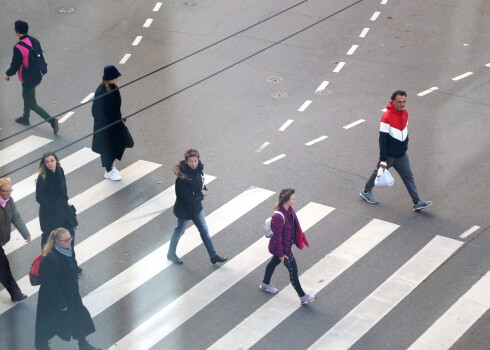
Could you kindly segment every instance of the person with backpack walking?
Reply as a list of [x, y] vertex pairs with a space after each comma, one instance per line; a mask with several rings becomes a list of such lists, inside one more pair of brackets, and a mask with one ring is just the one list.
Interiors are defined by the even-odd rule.
[[197, 150], [192, 148], [186, 150], [184, 154], [185, 159], [178, 162], [174, 167], [174, 172], [177, 176], [175, 184], [176, 199], [173, 210], [174, 215], [177, 217], [177, 226], [175, 229], [170, 242], [167, 257], [167, 259], [177, 264], [183, 264], [182, 260], [176, 255], [176, 249], [180, 238], [184, 233], [186, 226], [191, 219], [198, 230], [209, 255], [212, 264], [221, 263], [225, 262], [228, 258], [219, 256], [216, 252], [210, 237], [202, 205], [202, 202], [208, 194], [207, 188], [204, 182], [203, 165], [200, 160], [200, 155]]
[[106, 129], [94, 134], [92, 142], [92, 150], [96, 153], [100, 154], [102, 165], [106, 170], [104, 177], [113, 181], [117, 181], [121, 180], [121, 176], [114, 163], [116, 159], [121, 160], [125, 150], [127, 147], [131, 148], [134, 144], [133, 140], [126, 125], [121, 113], [121, 97], [117, 82], [121, 74], [114, 65], [105, 66], [101, 83], [96, 90], [92, 107], [92, 113], [94, 120], [93, 132], [94, 132], [115, 122], [117, 123]]
[[22, 301], [28, 297], [22, 293], [11, 272], [9, 262], [5, 253], [3, 247], [10, 239], [11, 235], [11, 225], [12, 223], [22, 236], [27, 242], [31, 242], [31, 236], [16, 207], [13, 198], [10, 196], [13, 190], [11, 181], [9, 177], [0, 178], [0, 283], [4, 286], [11, 296], [11, 300], [14, 302]]
[[[58, 227], [64, 227], [68, 229], [72, 237], [71, 244], [74, 257], [75, 257], [74, 246], [75, 242], [75, 226], [69, 221], [70, 215], [74, 215], [68, 203], [68, 198], [66, 180], [63, 169], [60, 164], [57, 155], [53, 152], [45, 152], [41, 158], [38, 169], [38, 177], [36, 181], [36, 201], [40, 204], [39, 211], [39, 220], [42, 233], [41, 240], [41, 249], [43, 248], [51, 232]], [[76, 259], [74, 258], [76, 268], [78, 273], [82, 273], [82, 269], [78, 265]]]
[[49, 340], [56, 335], [66, 341], [70, 341], [72, 337], [78, 341], [79, 350], [100, 350], [88, 343], [86, 337], [96, 331], [91, 315], [83, 303], [80, 294], [77, 276], [71, 243], [72, 238], [69, 231], [64, 228], [57, 228], [51, 232], [43, 250], [44, 256], [41, 261], [40, 270], [41, 283], [39, 292], [35, 325], [35, 350], [50, 350]]
[[37, 104], [36, 97], [36, 86], [40, 84], [43, 74], [47, 73], [47, 66], [44, 61], [40, 42], [35, 38], [28, 34], [28, 23], [20, 20], [15, 22], [14, 27], [16, 34], [19, 38], [19, 42], [13, 47], [13, 57], [10, 67], [6, 72], [4, 76], [5, 80], [9, 81], [11, 77], [17, 72], [19, 80], [22, 82], [22, 95], [24, 103], [24, 111], [22, 116], [15, 119], [16, 122], [26, 126], [30, 125], [29, 119], [31, 109], [51, 124], [55, 136], [59, 130], [58, 120], [50, 116], [42, 107]]
[[310, 246], [302, 230], [298, 219], [293, 207], [296, 201], [295, 190], [291, 188], [287, 188], [280, 192], [278, 201], [275, 206], [275, 210], [281, 213], [273, 213], [271, 221], [271, 228], [273, 233], [268, 246], [269, 251], [273, 256], [266, 268], [263, 280], [259, 286], [261, 290], [274, 294], [278, 293], [278, 289], [271, 284], [271, 279], [275, 269], [280, 263], [284, 264], [288, 270], [291, 283], [300, 298], [300, 304], [307, 304], [313, 302], [317, 296], [306, 294], [303, 290], [298, 277], [298, 269], [295, 257], [292, 251], [293, 244], [296, 245], [299, 249], [303, 249], [304, 245]]

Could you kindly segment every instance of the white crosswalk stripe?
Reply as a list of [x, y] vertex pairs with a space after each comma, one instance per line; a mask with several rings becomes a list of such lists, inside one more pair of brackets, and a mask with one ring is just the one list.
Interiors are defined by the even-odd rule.
[[[142, 350], [150, 348], [199, 311], [268, 259], [270, 255], [266, 248], [268, 240], [264, 236], [252, 245], [184, 294], [165, 307], [125, 337], [113, 345], [110, 349], [119, 349], [124, 348], [136, 350]], [[297, 213], [304, 232], [308, 229], [335, 209], [314, 203], [310, 203]]]
[[4, 149], [0, 150], [0, 167], [10, 163], [28, 154], [33, 151], [46, 145], [53, 140], [32, 135]]
[[[325, 287], [383, 240], [396, 230], [399, 226], [391, 223], [375, 219], [364, 227], [311, 268], [299, 277], [303, 284], [315, 294]], [[248, 317], [209, 348], [215, 350], [236, 348], [241, 349], [248, 349], [283, 321], [300, 307], [297, 295], [293, 287], [289, 285], [268, 302]]]

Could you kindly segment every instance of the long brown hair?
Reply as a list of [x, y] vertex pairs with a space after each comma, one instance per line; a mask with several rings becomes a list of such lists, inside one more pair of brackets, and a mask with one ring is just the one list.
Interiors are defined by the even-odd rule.
[[275, 205], [275, 209], [279, 209], [284, 204], [290, 200], [291, 196], [295, 193], [295, 189], [291, 188], [288, 188], [281, 190], [278, 200]]
[[69, 231], [65, 228], [61, 227], [52, 231], [49, 236], [46, 243], [43, 248], [43, 253], [46, 254], [50, 253], [53, 249], [55, 243], [63, 233], [69, 233]]
[[57, 163], [57, 167], [60, 166], [61, 166], [58, 158], [55, 152], [47, 152], [43, 154], [38, 167], [38, 174], [43, 176], [43, 179], [47, 170], [47, 168], [45, 164], [45, 159], [50, 156], [53, 156], [55, 159]]
[[[108, 92], [112, 91], [112, 89], [108, 81], [102, 80], [102, 85], [106, 86], [105, 87], [105, 90]], [[118, 88], [118, 85], [117, 84], [113, 84], [117, 87], [115, 88]]]

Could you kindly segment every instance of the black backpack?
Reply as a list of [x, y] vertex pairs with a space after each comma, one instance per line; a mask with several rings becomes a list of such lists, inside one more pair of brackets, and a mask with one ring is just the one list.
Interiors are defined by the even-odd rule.
[[28, 58], [29, 66], [22, 68], [22, 77], [26, 84], [33, 86], [37, 86], [41, 82], [43, 75], [47, 74], [47, 64], [44, 58], [42, 51], [38, 48], [34, 46], [32, 47], [25, 43], [20, 40], [18, 44], [28, 49], [29, 50], [29, 54]]

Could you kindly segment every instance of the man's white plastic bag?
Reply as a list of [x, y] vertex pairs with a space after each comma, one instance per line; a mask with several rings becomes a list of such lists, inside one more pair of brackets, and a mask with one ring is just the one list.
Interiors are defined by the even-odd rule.
[[393, 176], [389, 173], [388, 169], [383, 169], [381, 166], [378, 170], [376, 178], [374, 183], [376, 187], [384, 187], [391, 186], [394, 184], [394, 180]]

